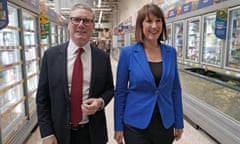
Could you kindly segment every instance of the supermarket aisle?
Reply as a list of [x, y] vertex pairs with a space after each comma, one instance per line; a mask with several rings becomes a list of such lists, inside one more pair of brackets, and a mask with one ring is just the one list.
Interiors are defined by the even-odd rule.
[[[207, 135], [202, 131], [194, 128], [186, 121], [185, 122], [185, 127], [183, 136], [181, 140], [173, 144], [218, 144], [215, 142]], [[113, 117], [113, 99], [107, 107], [106, 106], [106, 111], [108, 127], [109, 139], [109, 143], [107, 144], [116, 144], [113, 137], [114, 137]], [[35, 132], [30, 135], [29, 138], [24, 144], [41, 144], [41, 140], [39, 132], [39, 129], [36, 129]], [[113, 75], [115, 79], [116, 75], [115, 77], [116, 70], [116, 64], [117, 66], [116, 56], [114, 57], [112, 57], [112, 61]]]
[[[176, 144], [218, 144], [215, 142], [208, 136], [202, 131], [194, 128], [186, 121], [185, 122], [185, 127], [182, 139], [180, 141], [173, 143]], [[106, 111], [108, 119], [108, 123], [109, 139], [109, 143], [107, 144], [116, 144], [116, 143], [113, 138], [114, 134], [113, 123], [113, 100], [108, 106], [106, 109]], [[36, 130], [29, 138], [24, 144], [42, 144], [41, 141], [39, 131], [39, 129], [36, 129]]]

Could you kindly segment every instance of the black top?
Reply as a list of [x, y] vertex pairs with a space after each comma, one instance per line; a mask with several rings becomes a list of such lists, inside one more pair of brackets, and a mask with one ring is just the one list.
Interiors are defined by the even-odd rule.
[[162, 73], [162, 62], [149, 62], [150, 67], [154, 77], [157, 88], [161, 79]]

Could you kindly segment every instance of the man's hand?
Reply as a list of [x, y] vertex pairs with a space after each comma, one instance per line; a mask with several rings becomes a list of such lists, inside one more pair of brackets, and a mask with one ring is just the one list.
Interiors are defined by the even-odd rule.
[[82, 109], [82, 112], [87, 115], [91, 115], [96, 113], [96, 111], [97, 111], [102, 107], [103, 103], [102, 99], [100, 98], [92, 98], [84, 100], [82, 106], [81, 105]]
[[55, 136], [53, 135], [50, 136], [45, 138], [43, 138], [42, 143], [43, 144], [57, 144], [57, 140]]

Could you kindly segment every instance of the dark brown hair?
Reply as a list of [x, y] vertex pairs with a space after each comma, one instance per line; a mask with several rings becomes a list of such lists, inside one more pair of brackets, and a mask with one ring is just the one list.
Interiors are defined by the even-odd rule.
[[137, 18], [136, 23], [135, 38], [137, 42], [143, 43], [144, 39], [143, 28], [143, 22], [146, 17], [149, 17], [149, 14], [152, 14], [158, 18], [162, 19], [162, 32], [159, 37], [158, 40], [158, 44], [161, 41], [167, 40], [168, 35], [167, 34], [166, 23], [164, 17], [164, 15], [162, 11], [159, 6], [158, 6], [154, 4], [146, 4], [138, 11], [138, 15]]

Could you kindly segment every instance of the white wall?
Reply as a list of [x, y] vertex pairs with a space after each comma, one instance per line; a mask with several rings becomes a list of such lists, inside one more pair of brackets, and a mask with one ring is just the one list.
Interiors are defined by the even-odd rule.
[[126, 20], [128, 17], [133, 16], [133, 17], [136, 16], [137, 12], [143, 5], [147, 3], [151, 3], [153, 1], [151, 0], [120, 0], [119, 5], [119, 18], [118, 22], [119, 22], [118, 24]]

